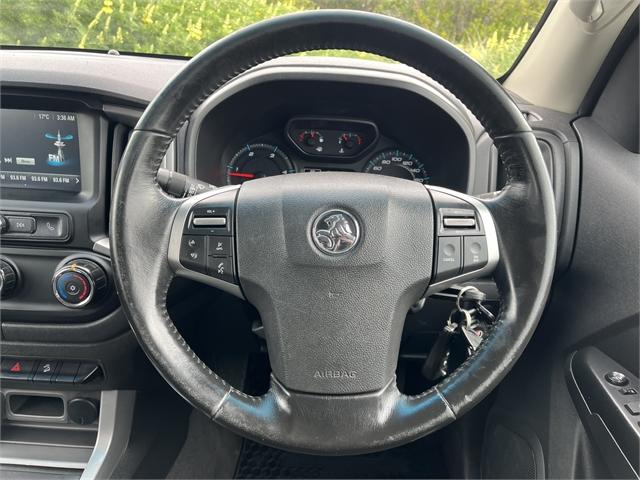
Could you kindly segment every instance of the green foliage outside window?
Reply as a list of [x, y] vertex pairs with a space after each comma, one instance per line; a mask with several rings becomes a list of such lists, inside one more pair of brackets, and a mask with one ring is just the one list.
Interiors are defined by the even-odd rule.
[[0, 45], [44, 46], [106, 50], [111, 49], [128, 52], [191, 56], [212, 42], [240, 28], [263, 19], [287, 13], [318, 8], [347, 8], [377, 12], [401, 18], [433, 31], [463, 49], [497, 77], [508, 69], [530, 36], [546, 5], [547, 0], [48, 0], [0, 0]]

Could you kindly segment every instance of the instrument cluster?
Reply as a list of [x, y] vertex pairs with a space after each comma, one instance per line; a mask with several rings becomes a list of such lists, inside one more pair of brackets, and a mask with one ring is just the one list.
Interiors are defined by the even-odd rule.
[[292, 117], [286, 124], [283, 135], [279, 132], [272, 132], [233, 149], [228, 149], [222, 163], [224, 171], [219, 177], [223, 177], [226, 184], [233, 185], [258, 178], [276, 175], [306, 172], [335, 171], [348, 171], [387, 175], [423, 183], [429, 183], [431, 177], [425, 166], [425, 162], [417, 153], [399, 145], [390, 138], [380, 134], [375, 123], [367, 120], [342, 118], [308, 117]]

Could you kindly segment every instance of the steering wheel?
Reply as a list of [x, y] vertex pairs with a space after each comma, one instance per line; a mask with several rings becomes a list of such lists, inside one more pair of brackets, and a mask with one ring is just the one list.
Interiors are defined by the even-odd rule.
[[[529, 341], [545, 306], [553, 275], [557, 240], [555, 211], [550, 181], [536, 139], [520, 111], [502, 88], [481, 66], [440, 37], [406, 22], [377, 14], [324, 10], [282, 16], [247, 27], [209, 46], [185, 65], [148, 106], [132, 134], [117, 176], [110, 222], [112, 253], [118, 294], [139, 343], [159, 372], [184, 398], [215, 421], [244, 436], [278, 448], [317, 454], [355, 454], [384, 449], [415, 440], [457, 419], [484, 398], [510, 370]], [[508, 178], [503, 190], [478, 198], [453, 191], [389, 177], [356, 173], [293, 174], [260, 179], [178, 200], [160, 189], [156, 175], [168, 146], [195, 109], [218, 88], [245, 71], [268, 60], [293, 53], [321, 49], [343, 49], [370, 52], [402, 62], [434, 78], [458, 97], [477, 117], [494, 141]], [[502, 297], [495, 325], [473, 355], [441, 383], [417, 396], [403, 395], [397, 388], [395, 375], [402, 329], [408, 309], [419, 299], [453, 283], [493, 275]], [[256, 307], [263, 321], [272, 373], [270, 390], [264, 396], [250, 396], [229, 385], [196, 356], [171, 322], [166, 307], [167, 291], [175, 275], [186, 275], [244, 298]]]

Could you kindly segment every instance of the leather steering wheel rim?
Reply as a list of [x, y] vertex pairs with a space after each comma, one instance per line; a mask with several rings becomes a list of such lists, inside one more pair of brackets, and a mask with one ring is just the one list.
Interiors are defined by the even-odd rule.
[[[412, 24], [381, 15], [358, 12], [325, 10], [288, 15], [261, 22], [239, 31], [209, 46], [185, 65], [148, 106], [130, 138], [117, 177], [110, 220], [112, 256], [118, 293], [132, 328], [143, 350], [168, 383], [194, 406], [219, 423], [243, 435], [273, 446], [307, 453], [354, 454], [383, 449], [409, 442], [436, 430], [464, 414], [488, 394], [510, 370], [526, 346], [542, 314], [552, 282], [557, 241], [554, 203], [550, 180], [535, 137], [520, 111], [499, 84], [478, 64], [445, 40]], [[158, 185], [155, 177], [168, 146], [195, 109], [217, 89], [246, 70], [271, 59], [298, 52], [328, 49], [358, 50], [380, 55], [405, 63], [434, 78], [452, 92], [475, 114], [492, 138], [507, 172], [507, 187], [480, 199], [494, 217], [501, 257], [493, 275], [502, 297], [496, 325], [470, 358], [440, 384], [415, 397], [401, 394], [393, 381], [375, 392], [341, 395], [292, 392], [273, 377], [270, 391], [262, 397], [250, 397], [219, 378], [188, 346], [171, 321], [166, 308], [167, 291], [174, 276], [167, 259], [173, 216], [183, 201], [167, 195]]]

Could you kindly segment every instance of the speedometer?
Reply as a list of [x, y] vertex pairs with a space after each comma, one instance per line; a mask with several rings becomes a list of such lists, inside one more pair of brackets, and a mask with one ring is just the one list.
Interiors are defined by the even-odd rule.
[[296, 171], [294, 166], [286, 154], [276, 146], [261, 143], [247, 145], [237, 152], [232, 158], [227, 165], [226, 181], [228, 185], [236, 185], [248, 180], [283, 174], [292, 173]]
[[425, 169], [423, 164], [412, 154], [407, 153], [397, 149], [381, 152], [371, 159], [366, 165], [363, 171], [367, 173], [386, 175], [419, 182], [424, 184], [429, 183], [430, 178]]

